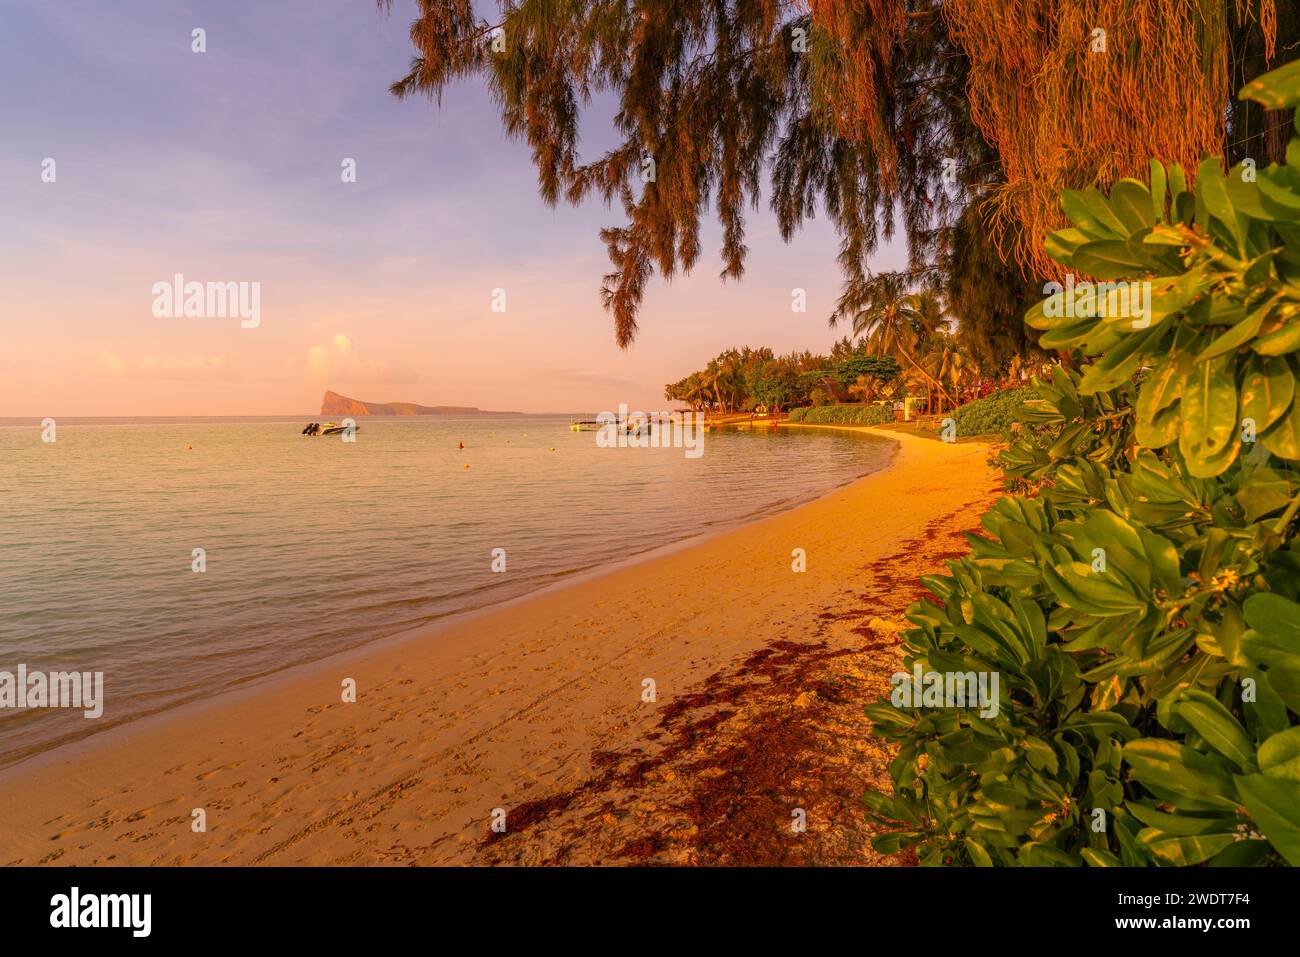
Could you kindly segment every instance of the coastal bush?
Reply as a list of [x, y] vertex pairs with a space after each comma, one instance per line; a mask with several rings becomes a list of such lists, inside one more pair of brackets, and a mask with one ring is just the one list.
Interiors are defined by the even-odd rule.
[[893, 413], [889, 406], [876, 404], [835, 404], [798, 408], [791, 411], [788, 418], [790, 423], [852, 425], [861, 426], [877, 425], [894, 421]]
[[1023, 408], [1025, 400], [1032, 397], [1032, 390], [1026, 387], [1003, 391], [987, 397], [974, 400], [957, 408], [953, 414], [958, 435], [967, 436], [1007, 433], [1014, 422], [1021, 421]]
[[860, 347], [835, 366], [835, 375], [841, 387], [846, 389], [862, 377], [878, 379], [888, 382], [898, 378], [900, 371], [899, 363], [893, 356], [868, 353]]
[[[1029, 494], [1004, 497], [985, 515], [969, 555], [923, 581], [935, 598], [909, 608], [905, 665], [920, 672], [997, 674], [996, 699], [981, 709], [878, 702], [868, 707], [878, 733], [900, 746], [890, 768], [894, 793], [866, 795], [869, 814], [886, 828], [874, 841], [881, 852], [914, 849], [922, 862], [986, 865], [1191, 865], [1300, 864], [1300, 546], [1296, 531], [1300, 494], [1300, 406], [1295, 398], [1300, 332], [1300, 145], [1291, 142], [1286, 165], [1224, 173], [1214, 159], [1201, 163], [1192, 191], [1181, 168], [1151, 163], [1151, 186], [1125, 178], [1110, 193], [1065, 191], [1061, 204], [1074, 226], [1050, 235], [1046, 248], [1067, 268], [1121, 285], [1100, 295], [1089, 282], [1056, 290], [1025, 317], [1045, 346], [1074, 353], [1079, 371], [1056, 370], [1025, 404], [1025, 429], [1001, 461]], [[1274, 109], [1300, 103], [1300, 61], [1255, 81], [1242, 93]]]

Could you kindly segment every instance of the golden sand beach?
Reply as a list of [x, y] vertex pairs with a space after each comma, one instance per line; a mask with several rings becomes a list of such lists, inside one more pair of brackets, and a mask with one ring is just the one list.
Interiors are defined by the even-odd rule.
[[[898, 616], [922, 592], [917, 578], [967, 550], [964, 537], [998, 493], [986, 447], [887, 433], [900, 444], [891, 466], [807, 504], [697, 543], [412, 636], [371, 646], [282, 674], [214, 700], [107, 732], [0, 773], [0, 862], [7, 864], [365, 864], [882, 863], [871, 850], [859, 798], [864, 788], [884, 784], [888, 753], [871, 736], [861, 706], [885, 691], [898, 663]], [[356, 681], [356, 702], [342, 701], [345, 679]], [[806, 553], [806, 572], [792, 571], [794, 549]]]

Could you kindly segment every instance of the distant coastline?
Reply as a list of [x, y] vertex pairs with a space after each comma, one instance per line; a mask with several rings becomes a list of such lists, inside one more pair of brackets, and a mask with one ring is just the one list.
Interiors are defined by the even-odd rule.
[[524, 414], [519, 412], [481, 410], [476, 407], [450, 406], [427, 406], [406, 402], [372, 402], [352, 398], [327, 390], [322, 399], [320, 415], [325, 416], [411, 416], [434, 415], [463, 416], [515, 416]]

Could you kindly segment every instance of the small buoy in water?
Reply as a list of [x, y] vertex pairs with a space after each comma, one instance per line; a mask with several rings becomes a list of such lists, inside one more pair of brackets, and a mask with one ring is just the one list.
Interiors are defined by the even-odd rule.
[[557, 450], [556, 449], [555, 447], [551, 447], [550, 450], [551, 451], [553, 452]]
[[192, 444], [188, 444], [187, 446], [187, 450], [193, 450], [193, 448]]
[[465, 469], [469, 469], [470, 467], [470, 466], [467, 462], [464, 466]]
[[458, 444], [458, 449], [459, 449], [463, 450], [465, 447], [463, 443], [464, 442], [462, 442]]

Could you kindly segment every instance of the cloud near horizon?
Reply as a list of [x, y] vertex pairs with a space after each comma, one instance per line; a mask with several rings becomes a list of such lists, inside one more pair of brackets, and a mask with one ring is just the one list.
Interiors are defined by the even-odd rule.
[[146, 379], [188, 379], [222, 377], [236, 379], [237, 375], [225, 356], [168, 356], [142, 355], [135, 358], [123, 357], [108, 350], [100, 350], [99, 357], [101, 370], [108, 375]]
[[363, 358], [356, 351], [350, 337], [340, 331], [329, 342], [313, 345], [307, 350], [306, 373], [317, 380], [332, 379], [344, 379], [355, 381], [393, 380], [388, 364], [381, 360]]

